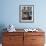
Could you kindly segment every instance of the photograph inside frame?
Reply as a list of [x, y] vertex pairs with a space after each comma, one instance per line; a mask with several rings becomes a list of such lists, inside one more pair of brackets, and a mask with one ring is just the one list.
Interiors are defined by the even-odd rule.
[[32, 20], [32, 7], [28, 6], [24, 6], [23, 8], [22, 6], [22, 20]]

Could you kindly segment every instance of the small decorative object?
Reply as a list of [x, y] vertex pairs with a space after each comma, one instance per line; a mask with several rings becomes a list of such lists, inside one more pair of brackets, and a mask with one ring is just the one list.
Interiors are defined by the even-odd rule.
[[19, 14], [20, 16], [19, 21], [22, 22], [34, 22], [34, 5], [20, 5], [19, 8]]
[[15, 28], [12, 24], [8, 26], [7, 31], [10, 32], [16, 32]]
[[25, 29], [24, 28], [25, 32], [38, 32], [38, 29]]
[[28, 32], [28, 29], [24, 29], [25, 32]]
[[37, 31], [36, 30], [35, 27], [32, 31], [33, 32]]
[[25, 32], [32, 31], [32, 29], [25, 29], [24, 28]]

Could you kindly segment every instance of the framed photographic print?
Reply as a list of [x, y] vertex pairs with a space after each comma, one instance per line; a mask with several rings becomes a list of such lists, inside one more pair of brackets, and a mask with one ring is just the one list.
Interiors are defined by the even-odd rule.
[[27, 22], [26, 23], [30, 22], [34, 22], [34, 5], [20, 5], [19, 8], [19, 21], [21, 22], [25, 22], [23, 23]]

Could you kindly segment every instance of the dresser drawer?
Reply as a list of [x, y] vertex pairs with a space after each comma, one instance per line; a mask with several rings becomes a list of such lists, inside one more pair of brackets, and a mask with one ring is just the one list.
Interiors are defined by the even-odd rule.
[[7, 44], [5, 43], [4, 45], [4, 42], [2, 46], [23, 46], [23, 45], [22, 41], [21, 43], [11, 43], [13, 44], [9, 43]]
[[23, 36], [4, 36], [3, 39], [3, 43], [9, 44], [7, 43], [13, 43], [19, 41], [19, 42], [23, 41]]
[[24, 36], [32, 36], [30, 35], [35, 36], [42, 36], [40, 35], [44, 36], [45, 33], [43, 32], [26, 32], [25, 31]]
[[32, 44], [32, 46], [44, 46], [44, 44]]
[[23, 32], [4, 32], [3, 35], [8, 36], [23, 36]]
[[32, 36], [32, 43], [35, 44], [43, 44], [44, 42], [44, 36]]

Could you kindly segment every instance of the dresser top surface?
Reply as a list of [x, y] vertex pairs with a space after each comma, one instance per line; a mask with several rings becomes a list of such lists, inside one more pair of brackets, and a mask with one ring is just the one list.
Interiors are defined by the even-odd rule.
[[[40, 30], [36, 31], [27, 31], [27, 32], [23, 29], [16, 29], [16, 31], [14, 32], [13, 30], [14, 33], [17, 32], [23, 32], [28, 33], [26, 32], [33, 33], [37, 33], [42, 32], [43, 33], [45, 32]], [[7, 30], [6, 32], [8, 32]], [[12, 33], [11, 31], [10, 33]]]

